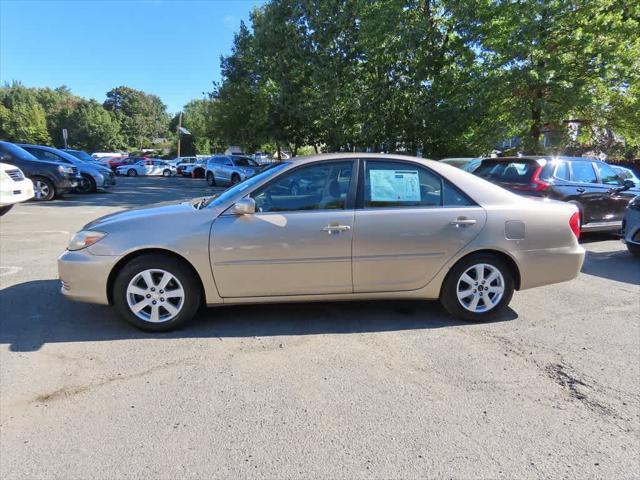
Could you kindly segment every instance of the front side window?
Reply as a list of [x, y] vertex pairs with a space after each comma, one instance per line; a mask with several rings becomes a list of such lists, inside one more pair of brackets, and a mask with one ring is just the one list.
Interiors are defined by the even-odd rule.
[[262, 212], [300, 211], [309, 210], [344, 209], [351, 179], [351, 161], [315, 164], [301, 167], [289, 173], [283, 175], [273, 182], [250, 195], [256, 202], [256, 211]]
[[597, 183], [596, 175], [593, 166], [591, 162], [585, 161], [576, 161], [572, 163], [571, 167], [572, 173], [572, 181], [580, 183]]
[[601, 183], [609, 185], [622, 185], [622, 181], [620, 177], [616, 171], [609, 165], [605, 163], [596, 163], [596, 167], [598, 171], [600, 178]]
[[442, 205], [442, 183], [440, 177], [416, 164], [388, 161], [366, 161], [364, 176], [364, 208], [383, 207], [430, 207]]

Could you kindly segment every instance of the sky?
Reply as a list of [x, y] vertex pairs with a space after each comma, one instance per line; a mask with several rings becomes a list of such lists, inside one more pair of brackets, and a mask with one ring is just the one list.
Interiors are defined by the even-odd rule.
[[211, 92], [214, 82], [220, 79], [220, 55], [230, 54], [234, 34], [243, 19], [248, 25], [250, 12], [265, 0], [0, 0], [0, 84], [16, 80], [29, 87], [58, 87], [65, 84], [74, 94], [104, 102], [106, 91], [123, 85], [158, 95], [167, 106], [170, 113], [177, 113], [190, 99], [203, 98], [203, 92]]

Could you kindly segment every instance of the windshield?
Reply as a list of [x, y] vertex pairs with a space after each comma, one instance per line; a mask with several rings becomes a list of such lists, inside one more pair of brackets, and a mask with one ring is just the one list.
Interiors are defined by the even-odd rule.
[[95, 159], [85, 152], [84, 151], [74, 150], [62, 150], [74, 156], [83, 161], [88, 162], [95, 162]]
[[472, 172], [476, 175], [486, 179], [491, 179], [511, 183], [518, 183], [529, 184], [534, 173], [540, 166], [536, 161], [530, 160], [515, 160], [511, 161], [497, 160], [483, 160], [481, 165]]
[[282, 163], [276, 164], [272, 167], [265, 170], [260, 173], [245, 180], [228, 189], [218, 196], [206, 198], [200, 205], [200, 208], [219, 205], [225, 202], [239, 193], [244, 191], [270, 177], [276, 175], [290, 164], [287, 161]]
[[258, 166], [258, 165], [253, 159], [246, 157], [234, 157], [234, 162], [236, 166]]

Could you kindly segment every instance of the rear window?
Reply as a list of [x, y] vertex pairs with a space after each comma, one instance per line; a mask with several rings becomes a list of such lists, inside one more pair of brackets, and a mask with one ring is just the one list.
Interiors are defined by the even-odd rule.
[[38, 159], [24, 149], [13, 144], [6, 142], [0, 142], [0, 152], [6, 153], [15, 159], [29, 160], [31, 161]]
[[507, 161], [501, 160], [483, 160], [481, 165], [472, 173], [486, 179], [496, 180], [509, 183], [514, 183], [529, 184], [534, 173], [539, 166], [537, 162], [533, 160], [526, 160], [521, 160]]

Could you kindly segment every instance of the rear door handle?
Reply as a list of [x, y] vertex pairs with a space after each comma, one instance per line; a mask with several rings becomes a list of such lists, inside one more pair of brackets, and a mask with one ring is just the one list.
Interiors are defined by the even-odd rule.
[[459, 218], [455, 220], [450, 222], [450, 224], [455, 226], [458, 228], [462, 226], [463, 227], [464, 227], [476, 224], [476, 220], [474, 219]]
[[579, 193], [581, 193], [585, 192], [585, 188], [578, 188], [575, 190]]
[[351, 230], [351, 226], [347, 225], [340, 225], [330, 224], [322, 228], [322, 231], [326, 232], [331, 235], [331, 234], [336, 233], [347, 231]]

